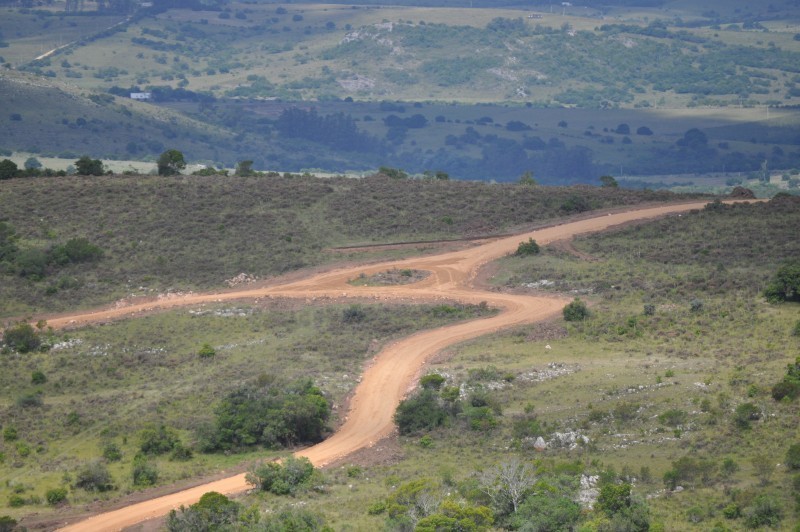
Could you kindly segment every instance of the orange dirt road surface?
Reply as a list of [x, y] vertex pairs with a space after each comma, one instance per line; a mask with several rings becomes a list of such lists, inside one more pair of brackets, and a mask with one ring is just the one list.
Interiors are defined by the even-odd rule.
[[[392, 418], [398, 404], [412, 387], [422, 368], [433, 355], [450, 345], [506, 328], [546, 319], [559, 313], [569, 299], [554, 296], [540, 297], [506, 294], [480, 290], [473, 287], [473, 281], [480, 267], [486, 263], [514, 252], [520, 242], [532, 238], [542, 245], [581, 234], [603, 230], [612, 226], [702, 208], [707, 201], [635, 209], [567, 223], [497, 240], [471, 248], [432, 256], [407, 259], [336, 270], [285, 284], [213, 294], [197, 294], [49, 319], [47, 324], [55, 328], [75, 327], [116, 319], [133, 317], [143, 312], [224, 301], [278, 297], [303, 298], [312, 303], [314, 299], [348, 297], [429, 301], [442, 300], [473, 304], [484, 302], [501, 310], [497, 315], [418, 333], [390, 344], [373, 359], [355, 390], [346, 419], [337, 432], [323, 442], [300, 451], [295, 455], [308, 457], [315, 466], [323, 466], [373, 444], [392, 433], [394, 427]], [[119, 530], [145, 520], [165, 515], [172, 509], [197, 502], [203, 493], [213, 491], [233, 495], [250, 489], [243, 474], [227, 478], [97, 515], [63, 528], [67, 531], [104, 531]], [[362, 273], [369, 275], [393, 268], [407, 268], [430, 271], [431, 275], [416, 284], [382, 287], [353, 287], [346, 282]]]

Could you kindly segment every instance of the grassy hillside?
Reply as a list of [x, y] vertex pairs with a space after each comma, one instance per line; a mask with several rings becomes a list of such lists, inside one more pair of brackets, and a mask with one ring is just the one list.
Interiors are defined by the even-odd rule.
[[[442, 427], [392, 439], [323, 473], [317, 488], [293, 497], [251, 493], [240, 502], [258, 509], [263, 521], [285, 506], [309, 512], [336, 529], [401, 529], [451, 500], [465, 507], [490, 507], [497, 527], [512, 527], [514, 516], [481, 490], [488, 475], [502, 464], [519, 459], [537, 479], [535, 503], [520, 506], [528, 522], [571, 517], [588, 530], [600, 530], [623, 517], [606, 517], [601, 510], [555, 514], [549, 505], [578, 496], [580, 476], [597, 476], [597, 488], [630, 482], [642, 517], [656, 530], [747, 530], [766, 505], [777, 530], [792, 530], [797, 518], [797, 473], [785, 465], [787, 448], [797, 441], [797, 402], [775, 402], [769, 395], [800, 347], [792, 331], [798, 321], [797, 304], [768, 305], [760, 290], [780, 262], [800, 258], [795, 229], [800, 221], [796, 200], [778, 199], [762, 204], [715, 207], [579, 239], [572, 250], [562, 245], [547, 246], [539, 256], [501, 259], [495, 281], [498, 288], [529, 292], [544, 289], [574, 293], [591, 303], [591, 316], [582, 322], [553, 321], [485, 337], [450, 350], [429, 368], [444, 377], [446, 386], [460, 386], [462, 397], [479, 397], [488, 408], [466, 405]], [[51, 512], [41, 499], [46, 489], [67, 485], [69, 504], [77, 506], [90, 498], [84, 489], [68, 488], [82, 464], [101, 455], [101, 446], [114, 443], [122, 450], [123, 460], [107, 465], [119, 489], [98, 497], [114, 497], [133, 489], [130, 474], [141, 428], [152, 422], [173, 426], [186, 444], [195, 440], [191, 429], [209, 417], [207, 405], [261, 370], [285, 377], [310, 376], [338, 403], [355, 381], [356, 368], [386, 338], [441, 323], [442, 313], [435, 308], [363, 307], [363, 322], [347, 322], [348, 307], [299, 308], [284, 303], [277, 307], [229, 306], [177, 312], [59, 335], [50, 354], [6, 355], [4, 427], [17, 428], [18, 440], [3, 443], [10, 481], [3, 494], [19, 496], [25, 505], [1, 512], [19, 517], [37, 511], [39, 523]], [[228, 467], [252, 455], [196, 455], [187, 463], [153, 458], [163, 483]], [[218, 352], [211, 360], [196, 357], [200, 344], [209, 342]], [[665, 491], [664, 474], [671, 471], [682, 490]], [[48, 377], [44, 384], [27, 384], [37, 369]], [[22, 399], [41, 391], [42, 407]], [[68, 516], [72, 507], [62, 504], [52, 515]], [[532, 448], [539, 435], [547, 444], [545, 451]], [[108, 408], [121, 402], [126, 405], [109, 417]], [[480, 311], [466, 308], [457, 317]]]
[[86, 238], [105, 252], [100, 261], [58, 266], [45, 263], [41, 268], [24, 271], [20, 260], [4, 266], [0, 316], [20, 315], [38, 310], [52, 311], [107, 302], [133, 294], [146, 295], [171, 290], [207, 289], [226, 285], [225, 281], [243, 272], [261, 278], [336, 260], [370, 258], [370, 253], [332, 254], [326, 251], [329, 247], [355, 244], [425, 240], [500, 233], [590, 209], [676, 199], [673, 194], [602, 189], [597, 187], [556, 188], [446, 181], [400, 180], [379, 177], [363, 179], [192, 177], [163, 178], [114, 176], [95, 178], [76, 177], [8, 180], [0, 183], [0, 201], [4, 206], [2, 217], [17, 232], [19, 255], [28, 258], [38, 250], [47, 250], [76, 238]]
[[576, 105], [582, 107], [630, 107], [751, 104], [792, 104], [797, 96], [794, 89], [798, 49], [791, 27], [776, 25], [766, 28], [751, 14], [740, 13], [737, 25], [710, 8], [701, 20], [675, 20], [673, 8], [655, 13], [646, 21], [634, 16], [611, 19], [547, 12], [539, 19], [522, 18], [525, 12], [504, 9], [378, 8], [305, 4], [289, 6], [235, 3], [207, 10], [175, 9], [130, 23], [118, 31], [30, 65], [34, 71], [69, 79], [81, 87], [170, 85], [228, 95], [306, 99], [354, 98], [370, 99], [391, 97], [406, 100], [533, 102], [538, 105]]

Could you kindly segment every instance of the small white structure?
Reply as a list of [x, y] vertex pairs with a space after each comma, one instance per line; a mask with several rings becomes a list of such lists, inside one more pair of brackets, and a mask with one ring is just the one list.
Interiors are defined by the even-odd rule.
[[152, 93], [148, 92], [134, 92], [130, 93], [130, 98], [136, 100], [150, 100], [152, 97]]

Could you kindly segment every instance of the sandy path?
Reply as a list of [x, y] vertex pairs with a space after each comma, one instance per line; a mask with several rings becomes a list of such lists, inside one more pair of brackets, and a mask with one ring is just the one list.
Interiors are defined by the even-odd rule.
[[[480, 291], [471, 286], [481, 265], [515, 251], [520, 241], [534, 238], [540, 245], [584, 233], [600, 231], [619, 224], [702, 208], [707, 202], [692, 203], [644, 208], [577, 221], [497, 240], [468, 249], [432, 256], [393, 261], [332, 271], [286, 284], [214, 294], [198, 294], [50, 319], [47, 324], [56, 328], [70, 327], [133, 316], [141, 312], [214, 302], [271, 297], [288, 297], [312, 300], [319, 297], [369, 297], [386, 300], [397, 299], [428, 301], [440, 299], [475, 304], [483, 301], [502, 310], [495, 316], [418, 333], [389, 345], [375, 357], [355, 391], [346, 420], [339, 430], [325, 441], [297, 453], [308, 458], [317, 466], [324, 466], [357, 450], [371, 445], [393, 431], [392, 417], [397, 405], [413, 384], [422, 366], [437, 352], [452, 344], [502, 329], [547, 318], [557, 314], [568, 300], [562, 297], [537, 297]], [[62, 529], [72, 531], [96, 531], [119, 530], [147, 519], [164, 515], [174, 508], [195, 503], [204, 492], [215, 491], [226, 494], [240, 493], [249, 488], [242, 474], [97, 515]], [[431, 271], [431, 276], [413, 285], [383, 287], [352, 287], [346, 282], [362, 273], [373, 274], [392, 268], [411, 268]]]

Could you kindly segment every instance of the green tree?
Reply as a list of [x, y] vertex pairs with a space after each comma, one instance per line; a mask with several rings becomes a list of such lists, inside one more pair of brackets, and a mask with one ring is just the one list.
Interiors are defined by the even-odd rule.
[[576, 297], [573, 301], [565, 306], [562, 311], [565, 321], [581, 321], [588, 317], [590, 313], [587, 306], [583, 301]]
[[752, 529], [766, 526], [774, 528], [778, 526], [783, 516], [782, 508], [774, 498], [766, 494], [762, 494], [756, 498], [752, 505], [745, 510], [745, 523], [748, 528]]
[[425, 389], [439, 390], [444, 383], [446, 379], [442, 375], [435, 373], [430, 373], [420, 378], [419, 382], [421, 387]]
[[800, 260], [796, 260], [785, 264], [779, 268], [774, 277], [768, 285], [765, 291], [765, 296], [767, 300], [773, 303], [788, 301], [800, 301]]
[[751, 425], [751, 421], [758, 420], [761, 414], [757, 406], [752, 403], [742, 403], [736, 407], [733, 417], [734, 425], [738, 428], [744, 430], [749, 429]]
[[19, 171], [17, 165], [12, 161], [8, 159], [3, 159], [0, 163], [0, 180], [9, 179], [17, 177]]
[[618, 188], [618, 184], [616, 180], [613, 176], [608, 175], [604, 175], [600, 177], [601, 185], [604, 188]]
[[35, 157], [29, 157], [24, 163], [24, 168], [27, 170], [37, 170], [42, 168], [42, 163]]
[[244, 160], [238, 162], [236, 166], [235, 175], [242, 177], [251, 176], [255, 173], [252, 167], [254, 162], [251, 160]]
[[36, 370], [32, 372], [31, 383], [37, 385], [46, 383], [47, 381], [46, 375], [40, 370]]
[[179, 150], [171, 149], [163, 152], [160, 156], [157, 162], [158, 172], [159, 176], [165, 176], [178, 175], [186, 167], [186, 163], [184, 159], [184, 155]]
[[75, 162], [76, 173], [79, 175], [89, 175], [98, 176], [103, 175], [104, 171], [103, 163], [98, 159], [93, 159], [87, 155], [83, 155], [77, 160]]

